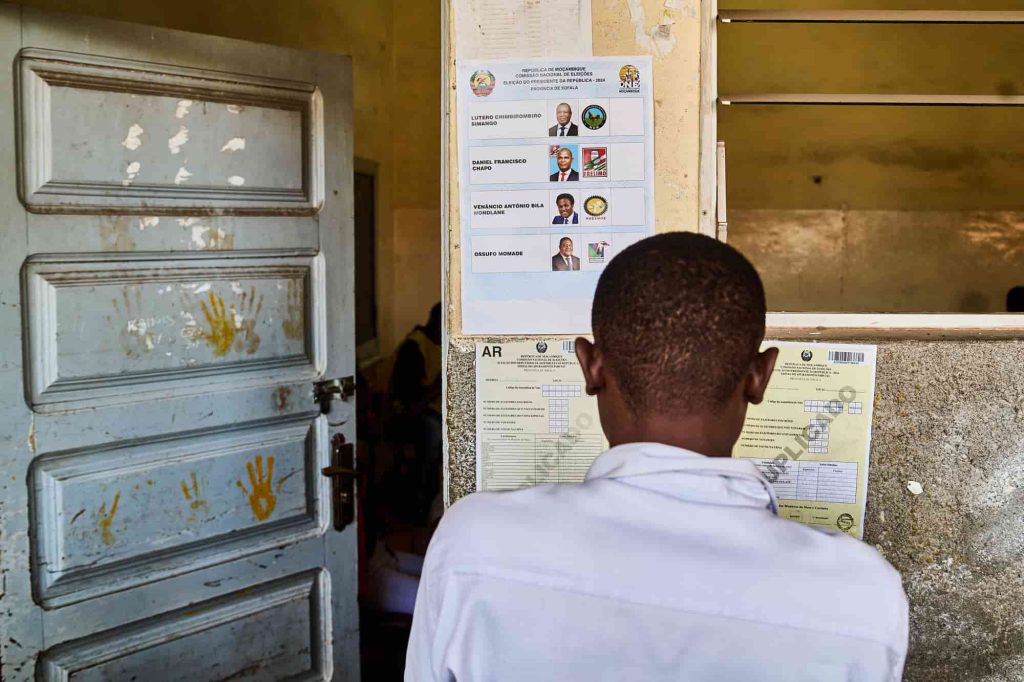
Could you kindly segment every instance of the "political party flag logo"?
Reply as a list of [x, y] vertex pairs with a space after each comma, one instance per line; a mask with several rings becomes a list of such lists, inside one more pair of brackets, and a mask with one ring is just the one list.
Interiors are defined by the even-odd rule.
[[620, 89], [627, 89], [634, 90], [640, 88], [640, 70], [635, 65], [624, 65], [619, 69]]
[[604, 215], [608, 209], [608, 204], [605, 198], [597, 194], [586, 199], [584, 203], [584, 210], [588, 215], [596, 217]]
[[496, 85], [496, 81], [494, 76], [489, 70], [479, 70], [470, 75], [470, 86], [474, 94], [479, 97], [487, 96], [492, 93]]
[[610, 246], [610, 242], [602, 241], [592, 243], [588, 243], [588, 261], [592, 264], [600, 264], [606, 262], [606, 249]]
[[584, 108], [581, 116], [581, 120], [584, 126], [591, 130], [597, 130], [603, 127], [607, 120], [607, 114], [604, 108], [595, 104], [591, 104]]
[[583, 163], [582, 177], [587, 178], [608, 178], [608, 168], [607, 147], [583, 147], [582, 155]]
[[549, 158], [556, 158], [559, 150], [561, 149], [561, 145], [549, 145]]

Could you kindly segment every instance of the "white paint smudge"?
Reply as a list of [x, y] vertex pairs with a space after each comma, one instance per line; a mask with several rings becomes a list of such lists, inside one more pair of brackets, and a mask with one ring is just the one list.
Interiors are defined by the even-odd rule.
[[231, 139], [226, 143], [223, 146], [220, 151], [223, 152], [228, 151], [233, 152], [245, 149], [246, 143], [245, 138], [237, 137]]
[[190, 108], [193, 104], [193, 100], [184, 99], [177, 101], [175, 116], [177, 119], [181, 119], [188, 115]]
[[134, 180], [138, 175], [141, 169], [141, 163], [137, 161], [132, 161], [127, 167], [125, 171], [127, 177], [122, 181], [122, 185], [126, 187], [131, 185]]
[[193, 245], [198, 248], [206, 248], [205, 234], [210, 231], [211, 227], [200, 225], [192, 226], [191, 240]]
[[235, 114], [239, 114], [241, 111], [241, 106], [233, 104], [229, 104], [225, 106], [229, 113]]
[[233, 309], [232, 308], [231, 312], [235, 328], [241, 330], [244, 319], [245, 318]]
[[200, 222], [201, 218], [179, 218], [177, 220], [178, 224], [184, 227], [188, 227]]
[[159, 217], [153, 216], [143, 218], [139, 221], [138, 230], [143, 231], [148, 227], [154, 227], [160, 223]]
[[193, 285], [193, 293], [198, 294], [205, 293], [211, 289], [211, 285], [207, 281], [207, 283]]
[[232, 291], [235, 295], [239, 296], [243, 293], [243, 289], [238, 282], [231, 282], [230, 284]]
[[181, 167], [178, 171], [173, 182], [177, 185], [179, 185], [186, 181], [192, 174], [183, 167]]
[[244, 185], [245, 179], [240, 176], [232, 176], [227, 179], [230, 185], [236, 186], [240, 186]]
[[168, 139], [168, 146], [170, 153], [176, 155], [181, 151], [181, 147], [188, 142], [189, 138], [188, 128], [181, 126], [176, 134], [172, 137]]
[[139, 148], [142, 144], [140, 137], [144, 130], [139, 124], [134, 124], [130, 126], [127, 136], [120, 144], [130, 150], [134, 151]]
[[127, 331], [136, 334], [145, 334], [150, 328], [150, 321], [145, 318], [138, 318], [136, 319], [128, 320], [126, 326]]
[[919, 495], [923, 492], [923, 488], [922, 484], [916, 481], [908, 481], [907, 486], [908, 491], [915, 495]]

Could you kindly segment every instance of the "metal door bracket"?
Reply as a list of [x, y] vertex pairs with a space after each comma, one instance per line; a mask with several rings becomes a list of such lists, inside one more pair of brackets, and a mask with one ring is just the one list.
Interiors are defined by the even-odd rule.
[[314, 401], [320, 405], [323, 414], [329, 414], [331, 406], [331, 402], [335, 397], [347, 402], [355, 393], [355, 379], [351, 376], [327, 380], [314, 383]]

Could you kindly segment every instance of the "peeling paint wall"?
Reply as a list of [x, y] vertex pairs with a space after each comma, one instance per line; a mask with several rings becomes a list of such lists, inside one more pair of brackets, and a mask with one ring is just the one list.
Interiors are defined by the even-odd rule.
[[[905, 676], [907, 682], [1024, 682], [1024, 529], [1017, 512], [1024, 500], [1024, 341], [924, 341], [860, 339], [880, 346], [865, 540], [878, 548], [902, 574], [911, 605], [911, 648]], [[981, 236], [989, 252], [977, 276], [1002, 280], [1021, 270], [1004, 264], [1006, 250], [993, 246], [992, 231], [1008, 235], [1007, 249], [1019, 248], [1019, 215], [1005, 206], [981, 216], [961, 206], [916, 213], [921, 231], [932, 234], [924, 245], [903, 240], [888, 206], [848, 207], [826, 204], [799, 214], [784, 206], [782, 216], [750, 206], [730, 212], [730, 240], [748, 251], [769, 279], [769, 296], [806, 302], [818, 287], [833, 287], [837, 296], [850, 294], [849, 286], [868, 286], [865, 274], [817, 280], [799, 236], [783, 229], [787, 220], [825, 226], [837, 234], [823, 260], [841, 264], [841, 245], [863, 243], [846, 256], [872, 260], [878, 274], [888, 267], [912, 268], [905, 278], [925, 276], [914, 262], [921, 248], [941, 260], [935, 276], [968, 268], [950, 260], [945, 239], [969, 240], [971, 231]], [[676, 40], [667, 56], [659, 56], [652, 36], [668, 3], [594, 0], [594, 42], [596, 55], [655, 52], [657, 208], [658, 231], [695, 225], [697, 217], [698, 23], [683, 6], [673, 10], [685, 17], [671, 29]], [[449, 307], [447, 365], [448, 501], [453, 502], [475, 490], [475, 338], [461, 337], [458, 315], [459, 273], [455, 269], [448, 276]], [[965, 275], [960, 295], [940, 301], [975, 310], [994, 309], [994, 298], [970, 295], [980, 281]], [[819, 0], [736, 0], [732, 8], [821, 8]], [[870, 295], [893, 305], [906, 293], [904, 284], [879, 275]], [[1020, 1], [950, 0], [943, 9], [1024, 9]], [[891, 9], [887, 0], [834, 0], [829, 8]], [[449, 262], [458, 265], [458, 204], [451, 203]], [[786, 291], [772, 291], [773, 270], [796, 269], [799, 275]], [[935, 3], [926, 0], [906, 0], [904, 9], [926, 9]], [[879, 252], [868, 247], [881, 234], [891, 248]], [[451, 174], [457, 170], [453, 141], [448, 153]], [[758, 239], [755, 230], [767, 229], [780, 239]], [[918, 495], [907, 488], [912, 480], [922, 485]], [[454, 203], [458, 186], [448, 186]], [[961, 230], [966, 221], [978, 229]], [[850, 264], [836, 268], [847, 274]]]
[[378, 239], [377, 246], [378, 326], [381, 349], [388, 353], [415, 324], [422, 323], [440, 296], [440, 239], [439, 226], [440, 164], [440, 35], [441, 9], [439, 3], [402, 0], [357, 3], [316, 0], [281, 2], [274, 0], [182, 0], [172, 3], [159, 0], [24, 0], [19, 4], [58, 11], [91, 14], [108, 18], [286, 46], [351, 55], [353, 59], [355, 155], [378, 163]]

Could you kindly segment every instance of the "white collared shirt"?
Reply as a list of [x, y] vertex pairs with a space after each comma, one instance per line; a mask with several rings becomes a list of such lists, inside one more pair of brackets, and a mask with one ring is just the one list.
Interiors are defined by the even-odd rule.
[[749, 461], [705, 456], [660, 444], [630, 444], [610, 449], [594, 461], [583, 484], [544, 485], [513, 492], [471, 494], [446, 513], [428, 551], [418, 593], [404, 679], [409, 681], [550, 680], [772, 682], [895, 682], [901, 678], [908, 638], [908, 608], [899, 575], [873, 548], [844, 534], [823, 532], [780, 518], [771, 486]]

